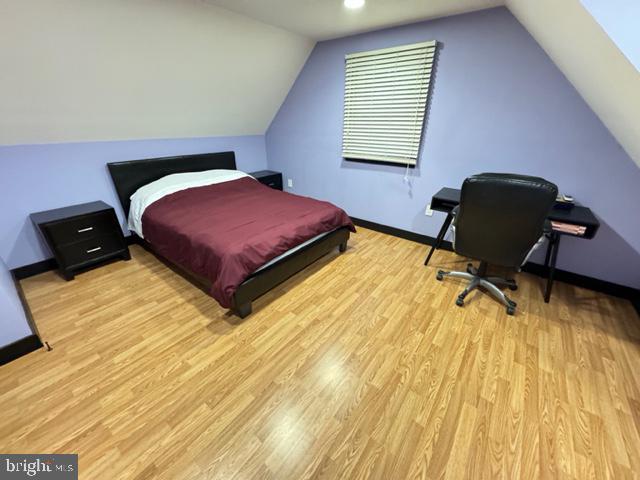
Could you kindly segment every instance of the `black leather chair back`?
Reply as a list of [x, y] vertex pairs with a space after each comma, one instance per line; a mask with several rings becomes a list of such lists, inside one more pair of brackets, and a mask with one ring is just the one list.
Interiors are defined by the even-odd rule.
[[558, 191], [556, 185], [541, 178], [521, 175], [494, 173], [484, 173], [467, 178], [462, 185], [460, 206], [455, 221], [455, 249], [457, 253], [495, 265], [507, 267], [519, 267], [542, 234], [546, 218], [554, 204]]

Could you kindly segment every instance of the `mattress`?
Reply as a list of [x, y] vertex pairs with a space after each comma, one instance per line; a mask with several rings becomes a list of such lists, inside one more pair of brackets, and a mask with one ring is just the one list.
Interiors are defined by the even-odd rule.
[[[167, 195], [190, 188], [221, 183], [247, 177], [252, 178], [249, 174], [238, 170], [224, 170], [220, 169], [201, 172], [194, 172], [169, 175], [157, 181], [138, 189], [130, 198], [131, 202], [128, 224], [128, 228], [138, 236], [144, 239], [144, 234], [142, 226], [142, 217], [147, 207]], [[257, 268], [253, 273], [263, 270], [319, 239], [329, 235], [333, 231], [322, 233], [308, 240], [303, 242]]]
[[238, 286], [251, 275], [270, 266], [341, 227], [355, 230], [351, 221], [344, 211], [330, 203], [270, 189], [243, 172], [225, 170], [171, 175], [141, 188], [132, 196], [129, 222], [130, 228], [149, 243], [161, 255], [184, 268], [211, 281], [211, 294], [224, 307], [231, 307], [233, 295]]

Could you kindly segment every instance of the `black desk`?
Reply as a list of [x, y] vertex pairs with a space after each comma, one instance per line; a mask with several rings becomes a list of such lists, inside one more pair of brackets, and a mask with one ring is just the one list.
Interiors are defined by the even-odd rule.
[[[586, 239], [590, 239], [594, 237], [600, 225], [598, 220], [590, 209], [582, 206], [575, 206], [569, 209], [554, 208], [547, 218], [554, 221], [586, 227], [585, 234], [580, 236], [571, 234], [561, 231], [554, 230], [548, 235], [549, 241], [545, 258], [545, 267], [549, 268], [544, 298], [547, 304], [550, 299], [561, 235], [566, 235]], [[447, 213], [446, 218], [439, 232], [435, 243], [431, 248], [423, 265], [428, 264], [435, 249], [439, 248], [453, 219], [452, 210], [459, 204], [461, 191], [457, 189], [444, 187], [432, 197], [431, 209]]]

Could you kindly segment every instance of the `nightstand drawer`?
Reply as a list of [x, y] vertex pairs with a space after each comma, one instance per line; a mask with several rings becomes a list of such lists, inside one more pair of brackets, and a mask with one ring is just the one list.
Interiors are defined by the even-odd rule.
[[249, 175], [253, 176], [256, 180], [265, 185], [271, 188], [283, 191], [283, 178], [281, 173], [276, 171], [268, 170], [260, 170], [262, 171], [249, 172]]
[[123, 241], [119, 236], [111, 234], [80, 241], [75, 243], [59, 247], [58, 252], [65, 265], [68, 267], [78, 266], [92, 261], [101, 259], [107, 256], [119, 253], [127, 248]]
[[265, 185], [278, 190], [283, 190], [283, 186], [282, 177], [279, 173], [278, 175], [273, 175], [266, 177], [261, 178], [259, 181]]
[[72, 280], [77, 270], [84, 269], [90, 265], [96, 265], [101, 261], [119, 257], [125, 260], [129, 260], [130, 256], [127, 245], [114, 209], [103, 201], [95, 201], [30, 214], [30, 218], [40, 231], [54, 255], [61, 274], [67, 280]]
[[109, 211], [105, 211], [89, 215], [68, 219], [47, 225], [46, 228], [54, 244], [60, 246], [69, 244], [113, 233], [118, 226], [114, 226], [113, 213]]

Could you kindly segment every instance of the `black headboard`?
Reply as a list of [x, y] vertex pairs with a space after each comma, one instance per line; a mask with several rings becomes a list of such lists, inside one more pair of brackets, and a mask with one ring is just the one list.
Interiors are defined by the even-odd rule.
[[217, 169], [236, 169], [235, 152], [221, 152], [178, 156], [109, 163], [107, 165], [125, 214], [128, 218], [131, 195], [141, 187], [170, 174], [203, 171]]

